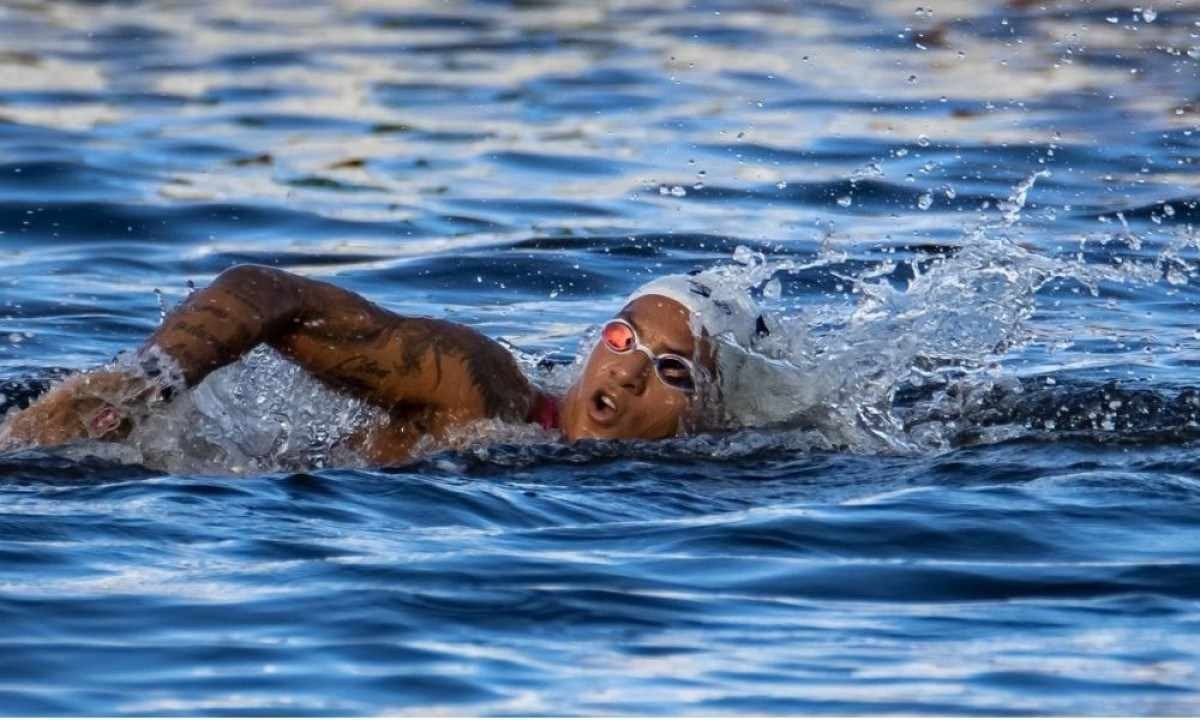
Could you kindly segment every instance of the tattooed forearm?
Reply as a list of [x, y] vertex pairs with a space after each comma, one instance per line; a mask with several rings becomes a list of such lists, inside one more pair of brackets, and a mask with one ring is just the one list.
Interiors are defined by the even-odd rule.
[[160, 347], [178, 361], [189, 384], [195, 384], [214, 369], [234, 361], [261, 342], [270, 345], [323, 380], [383, 407], [426, 407], [444, 410], [458, 417], [524, 417], [533, 392], [510, 354], [495, 342], [464, 326], [441, 320], [397, 316], [342, 288], [264, 267], [242, 266], [224, 272], [211, 286], [191, 296], [146, 343]]
[[146, 343], [146, 347], [158, 346], [178, 361], [187, 382], [193, 385], [214, 369], [234, 361], [257, 344], [270, 341], [279, 333], [286, 332], [299, 305], [298, 285], [308, 281], [268, 268], [240, 266], [223, 273], [209, 287], [195, 293], [170, 315]]
[[[164, 353], [176, 362], [187, 384], [193, 386], [215, 369], [235, 361], [258, 344], [268, 344], [323, 381], [385, 409], [389, 422], [374, 428], [367, 446], [380, 459], [403, 458], [408, 448], [428, 434], [438, 434], [454, 424], [487, 417], [524, 420], [535, 394], [510, 354], [496, 342], [464, 326], [440, 320], [397, 316], [342, 288], [265, 267], [240, 266], [222, 273], [210, 286], [189, 296], [145, 343], [143, 359]], [[8, 425], [25, 433], [11, 436], [23, 442], [58, 442], [112, 430], [99, 423], [89, 396], [76, 396], [72, 385], [23, 416], [28, 425]]]

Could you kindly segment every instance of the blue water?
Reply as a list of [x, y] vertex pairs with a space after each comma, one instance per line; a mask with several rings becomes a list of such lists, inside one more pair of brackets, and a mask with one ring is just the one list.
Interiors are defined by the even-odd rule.
[[[235, 262], [267, 263], [351, 287], [394, 310], [467, 322], [533, 359], [571, 360], [588, 328], [612, 315], [629, 291], [652, 276], [729, 263], [739, 245], [778, 260], [838, 259], [781, 278], [781, 312], [821, 320], [863, 302], [853, 280], [884, 260], [899, 264], [881, 277], [894, 287], [987, 239], [1076, 265], [1030, 295], [1033, 313], [948, 396], [977, 398], [951, 422], [929, 408], [931, 388], [901, 382], [893, 400], [911, 444], [879, 449], [853, 442], [815, 442], [798, 427], [758, 429], [653, 445], [498, 441], [430, 455], [404, 467], [220, 467], [182, 473], [93, 447], [0, 454], [0, 710], [9, 714], [883, 714], [1200, 714], [1200, 427], [1194, 410], [1200, 351], [1195, 235], [1200, 134], [1200, 4], [1179, 1], [1137, 10], [1126, 4], [771, 2], [413, 2], [401, 4], [213, 1], [205, 3], [2, 3], [0, 18], [0, 410], [21, 404], [61, 373], [98, 365], [150, 334], [167, 308]], [[1151, 276], [1086, 286], [1084, 270], [1142, 263]], [[915, 335], [923, 362], [955, 355], [949, 334]], [[1042, 169], [1023, 206], [1004, 203]], [[974, 319], [1000, 312], [986, 303], [957, 309]], [[961, 321], [947, 301], [931, 317]]]

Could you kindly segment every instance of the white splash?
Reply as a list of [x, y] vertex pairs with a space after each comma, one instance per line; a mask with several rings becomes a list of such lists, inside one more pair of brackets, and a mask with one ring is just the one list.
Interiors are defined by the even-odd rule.
[[364, 461], [352, 448], [352, 437], [380, 420], [383, 411], [331, 389], [268, 347], [258, 346], [238, 362], [215, 371], [196, 387], [181, 393], [151, 421], [138, 424], [125, 443], [141, 453], [139, 462], [174, 473], [244, 474], [269, 471], [364, 465]]
[[[1197, 270], [1181, 258], [1180, 250], [1200, 246], [1194, 233], [1179, 234], [1153, 259], [1104, 265], [1084, 262], [1082, 256], [1050, 257], [1027, 247], [1008, 237], [1036, 181], [1048, 174], [1043, 170], [1025, 179], [999, 207], [1000, 220], [967, 230], [954, 254], [909, 262], [912, 277], [903, 288], [889, 279], [897, 266], [888, 260], [849, 276], [830, 268], [847, 257], [825, 246], [812, 261], [773, 261], [746, 248], [738, 248], [731, 261], [702, 272], [699, 276], [725, 293], [761, 291], [771, 333], [744, 348], [726, 338], [719, 338], [719, 391], [701, 395], [699, 427], [726, 431], [765, 427], [775, 434], [796, 434], [801, 446], [847, 449], [855, 452], [924, 453], [948, 449], [965, 428], [952, 422], [932, 421], [968, 395], [963, 387], [981, 390], [1014, 380], [1004, 372], [1002, 363], [1012, 351], [1034, 342], [1051, 341], [1028, 323], [1036, 308], [1038, 291], [1054, 279], [1077, 281], [1095, 296], [1101, 282], [1151, 284], [1164, 279], [1173, 284], [1185, 283]], [[764, 291], [783, 274], [820, 269], [840, 281], [851, 302], [796, 309], [780, 308], [778, 293]], [[895, 399], [900, 389], [929, 387], [929, 399], [920, 407], [897, 410]], [[576, 375], [595, 338], [586, 338], [571, 372], [559, 370], [555, 383], [564, 386]]]

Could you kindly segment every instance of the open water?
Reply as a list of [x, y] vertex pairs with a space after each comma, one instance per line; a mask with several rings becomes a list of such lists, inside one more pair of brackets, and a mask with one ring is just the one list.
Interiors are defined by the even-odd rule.
[[678, 713], [1200, 714], [1200, 278], [1195, 277], [1200, 164], [1200, 4], [1087, 2], [709, 0], [310, 2], [48, 2], [0, 1], [0, 410], [21, 405], [62, 373], [102, 364], [155, 329], [163, 311], [232, 263], [261, 262], [341, 283], [399, 312], [450, 317], [504, 340], [546, 385], [567, 382], [591, 328], [613, 314], [631, 289], [657, 275], [705, 267], [749, 288], [773, 311], [771, 342], [755, 350], [764, 372], [729, 431], [667, 442], [564, 445], [526, 430], [497, 428], [403, 467], [376, 469], [326, 451], [360, 411], [264, 352], [216, 376], [130, 444], [0, 454], [0, 710], [9, 715]]

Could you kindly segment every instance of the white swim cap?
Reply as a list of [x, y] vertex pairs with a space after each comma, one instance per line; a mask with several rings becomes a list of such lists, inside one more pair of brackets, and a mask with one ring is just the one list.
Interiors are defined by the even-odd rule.
[[678, 302], [690, 311], [693, 334], [699, 336], [703, 331], [713, 338], [716, 352], [715, 384], [701, 384], [702, 393], [712, 393], [710, 401], [696, 404], [696, 414], [691, 420], [695, 429], [726, 429], [743, 426], [747, 419], [757, 418], [760, 400], [759, 386], [765, 379], [762, 366], [770, 363], [752, 349], [756, 340], [769, 335], [769, 329], [763, 313], [746, 287], [714, 273], [702, 273], [690, 275], [669, 275], [646, 283], [631, 294], [627, 302], [648, 295], [658, 295]]
[[691, 312], [694, 332], [698, 334], [701, 328], [714, 337], [727, 336], [741, 346], [748, 349], [755, 337], [767, 335], [769, 331], [760, 309], [745, 289], [726, 287], [701, 276], [676, 274], [658, 278], [645, 284], [633, 292], [626, 301], [626, 304], [645, 295], [659, 295], [678, 302]]

